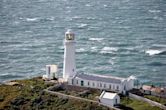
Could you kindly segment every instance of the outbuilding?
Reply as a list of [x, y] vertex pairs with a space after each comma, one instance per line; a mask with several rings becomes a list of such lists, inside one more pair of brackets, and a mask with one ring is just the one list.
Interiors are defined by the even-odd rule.
[[99, 98], [100, 103], [104, 105], [110, 107], [114, 107], [112, 106], [116, 105], [120, 103], [120, 98], [118, 94], [116, 93], [114, 93], [103, 91]]
[[57, 77], [57, 72], [58, 68], [57, 65], [46, 65], [46, 73], [47, 74], [43, 75], [43, 79], [47, 80], [51, 80]]

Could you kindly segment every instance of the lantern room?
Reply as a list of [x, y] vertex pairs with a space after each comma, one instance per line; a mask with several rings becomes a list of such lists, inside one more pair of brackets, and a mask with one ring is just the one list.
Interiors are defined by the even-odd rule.
[[75, 35], [74, 34], [71, 30], [68, 30], [65, 34], [66, 41], [67, 40], [74, 40]]

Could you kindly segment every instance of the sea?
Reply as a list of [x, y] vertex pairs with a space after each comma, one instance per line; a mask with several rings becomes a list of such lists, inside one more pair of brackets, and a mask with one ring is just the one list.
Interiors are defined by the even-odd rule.
[[127, 77], [131, 75], [135, 76], [141, 84], [158, 84], [162, 85], [166, 84], [166, 0], [0, 0], [0, 82], [11, 80], [30, 78], [37, 76], [42, 76], [45, 72], [45, 65], [52, 64], [58, 65], [58, 74], [62, 75], [64, 49], [63, 42], [66, 30], [71, 29], [75, 33], [76, 43], [76, 65], [78, 74], [79, 73], [109, 75], [121, 77]]

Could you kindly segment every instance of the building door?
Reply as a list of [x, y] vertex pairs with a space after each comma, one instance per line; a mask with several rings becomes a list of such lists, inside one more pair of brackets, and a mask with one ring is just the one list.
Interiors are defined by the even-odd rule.
[[81, 81], [81, 86], [84, 86], [84, 81]]
[[115, 99], [115, 106], [117, 103], [117, 99]]

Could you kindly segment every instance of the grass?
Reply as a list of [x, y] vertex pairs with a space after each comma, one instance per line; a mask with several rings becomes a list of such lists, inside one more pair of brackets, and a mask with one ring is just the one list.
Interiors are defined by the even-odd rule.
[[[94, 103], [87, 102], [78, 100], [73, 100], [64, 98], [60, 98], [54, 95], [48, 94], [42, 91], [44, 89], [48, 87], [54, 85], [52, 84], [47, 84], [39, 77], [37, 78], [22, 80], [15, 80], [20, 84], [15, 86], [0, 85], [0, 110], [37, 110], [35, 109], [44, 110], [108, 110], [108, 108], [103, 106], [98, 105]], [[121, 103], [123, 106], [123, 108], [128, 108], [123, 110], [161, 110], [160, 108], [152, 106], [147, 103], [140, 101], [132, 99], [130, 99], [126, 97], [122, 97], [121, 102]], [[94, 100], [96, 99], [96, 96], [99, 96], [101, 91], [98, 91], [94, 90], [96, 91], [91, 91], [90, 94], [82, 95], [80, 97], [86, 98]], [[71, 91], [63, 90], [65, 91], [61, 91], [61, 92], [69, 94], [78, 96], [79, 92], [75, 91]], [[164, 102], [165, 104], [165, 99]]]
[[37, 78], [21, 80], [16, 80], [14, 81], [19, 83], [19, 85], [13, 86], [0, 85], [0, 110], [108, 110], [108, 108], [103, 106], [98, 105], [94, 103], [86, 102], [78, 100], [72, 100], [64, 98], [60, 98], [54, 95], [48, 94], [42, 91], [44, 89], [48, 87], [54, 85], [52, 84], [47, 84], [39, 77]]
[[166, 99], [155, 96], [149, 95], [144, 95], [144, 97], [149, 99], [160, 103], [164, 105], [165, 103], [166, 105]]
[[144, 101], [140, 101], [126, 97], [122, 97], [121, 102], [121, 104], [126, 106], [127, 107], [129, 108], [127, 109], [134, 110], [161, 110], [161, 109], [155, 106], [152, 106], [147, 103], [143, 102]]

